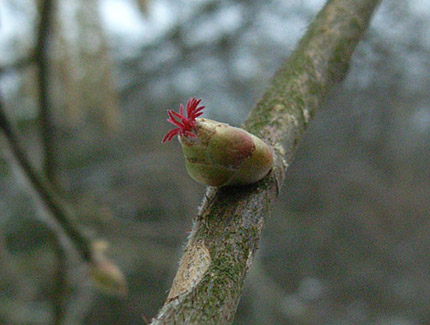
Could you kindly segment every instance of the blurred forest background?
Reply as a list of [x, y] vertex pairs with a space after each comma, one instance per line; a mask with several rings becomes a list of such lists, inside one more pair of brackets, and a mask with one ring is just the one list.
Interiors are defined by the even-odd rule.
[[[117, 297], [98, 291], [88, 279], [86, 271], [69, 242], [66, 265], [45, 210], [14, 163], [2, 137], [0, 143], [0, 324], [47, 324], [53, 321], [60, 273], [67, 269], [67, 289], [61, 298], [65, 300], [64, 324], [139, 324], [155, 315], [167, 295], [194, 215], [206, 189], [187, 176], [180, 147], [175, 141], [161, 145], [161, 139], [168, 129], [166, 109], [176, 109], [192, 95], [203, 99], [206, 117], [240, 126], [279, 65], [291, 52], [313, 17], [325, 5], [323, 0], [302, 1], [130, 0], [53, 0], [45, 79], [39, 78], [40, 58], [37, 54], [42, 0], [0, 0], [0, 90], [9, 117], [20, 130], [20, 139], [34, 165], [50, 178], [64, 198], [79, 212], [75, 222], [87, 235], [109, 241], [109, 256], [124, 272], [130, 287], [127, 297]], [[353, 58], [347, 79], [337, 87], [315, 118], [288, 173], [282, 193], [268, 222], [236, 316], [235, 324], [430, 324], [430, 95], [430, 4], [424, 0], [384, 0]], [[40, 90], [48, 91], [49, 111], [41, 114]], [[40, 122], [47, 115], [49, 124]]]

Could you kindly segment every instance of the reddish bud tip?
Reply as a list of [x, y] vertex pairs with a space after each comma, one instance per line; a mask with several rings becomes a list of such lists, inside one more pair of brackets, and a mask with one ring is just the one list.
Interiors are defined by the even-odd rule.
[[189, 99], [187, 104], [186, 111], [186, 117], [183, 112], [184, 108], [182, 104], [180, 106], [179, 113], [172, 110], [168, 110], [169, 119], [168, 117], [167, 121], [177, 127], [168, 132], [163, 138], [162, 142], [170, 141], [173, 137], [177, 135], [181, 136], [196, 137], [196, 135], [192, 132], [195, 126], [196, 122], [196, 118], [203, 114], [202, 110], [206, 107], [204, 106], [198, 106], [202, 100], [195, 97]]

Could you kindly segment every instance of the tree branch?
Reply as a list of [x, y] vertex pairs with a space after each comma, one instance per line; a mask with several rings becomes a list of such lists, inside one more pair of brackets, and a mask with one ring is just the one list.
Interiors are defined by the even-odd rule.
[[16, 61], [0, 66], [0, 75], [7, 73], [12, 72], [26, 68], [30, 66], [35, 63], [35, 59], [34, 55], [29, 55], [31, 56], [27, 56], [16, 59]]
[[[30, 184], [33, 188], [49, 212], [48, 216], [52, 217], [61, 227], [64, 232], [73, 243], [82, 259], [90, 265], [90, 274], [94, 282], [99, 288], [112, 294], [123, 295], [127, 293], [127, 284], [124, 276], [118, 267], [105, 256], [107, 248], [107, 243], [103, 241], [92, 241], [75, 227], [71, 220], [76, 219], [74, 210], [69, 208], [66, 202], [57, 195], [53, 186], [43, 175], [39, 174], [29, 161], [19, 143], [17, 135], [3, 110], [3, 104], [0, 97], [0, 129], [3, 133], [18, 165], [28, 179]], [[60, 311], [57, 308], [56, 312]]]
[[270, 86], [260, 101], [252, 111], [245, 125], [246, 129], [264, 139], [274, 147], [276, 153], [274, 167], [270, 175], [258, 183], [247, 187], [209, 188], [198, 214], [194, 221], [193, 229], [166, 302], [153, 324], [179, 323], [194, 324], [223, 324], [232, 322], [244, 284], [244, 280], [252, 261], [258, 245], [265, 219], [269, 216], [271, 204], [277, 197], [284, 178], [285, 171], [292, 159], [302, 136], [320, 104], [336, 82], [340, 82], [345, 77], [353, 51], [367, 27], [373, 12], [378, 4], [379, 0], [330, 0], [315, 18], [297, 48], [276, 73]]
[[41, 2], [39, 27], [35, 52], [35, 59], [38, 69], [37, 78], [39, 109], [39, 119], [41, 130], [42, 144], [44, 156], [43, 161], [43, 170], [47, 178], [52, 182], [54, 181], [54, 140], [53, 142], [54, 129], [51, 118], [51, 106], [49, 98], [49, 92], [48, 88], [49, 80], [49, 57], [48, 53], [49, 37], [53, 18], [54, 0], [45, 0]]
[[54, 233], [55, 242], [54, 249], [57, 260], [56, 270], [54, 275], [55, 281], [54, 293], [52, 297], [53, 311], [53, 325], [60, 325], [63, 323], [65, 312], [66, 299], [68, 294], [67, 269], [67, 258], [65, 250], [60, 241], [57, 233]]
[[12, 152], [25, 176], [27, 177], [41, 199], [56, 220], [64, 230], [67, 235], [76, 246], [81, 256], [85, 261], [90, 262], [92, 258], [92, 249], [90, 244], [90, 240], [83, 236], [74, 226], [70, 221], [73, 217], [70, 211], [66, 208], [66, 204], [60, 199], [48, 181], [34, 169], [20, 145], [15, 131], [8, 119], [4, 111], [2, 100], [0, 98], [0, 131], [2, 131]]

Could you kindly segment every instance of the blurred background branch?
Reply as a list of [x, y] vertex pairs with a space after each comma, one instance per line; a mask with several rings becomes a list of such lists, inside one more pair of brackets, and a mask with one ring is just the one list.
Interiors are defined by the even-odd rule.
[[40, 175], [32, 165], [28, 159], [24, 151], [19, 143], [17, 135], [7, 117], [4, 110], [2, 100], [0, 100], [0, 127], [6, 139], [10, 149], [24, 174], [28, 179], [31, 185], [35, 189], [35, 193], [39, 195], [41, 200], [52, 215], [75, 245], [80, 255], [85, 261], [90, 262], [92, 259], [91, 245], [89, 240], [72, 224], [72, 220], [77, 218], [72, 216], [65, 203], [55, 192], [54, 188], [44, 176]]
[[33, 64], [35, 60], [34, 56], [29, 56], [31, 57], [24, 57], [17, 60], [9, 64], [0, 66], [0, 74], [7, 73], [13, 71], [20, 70], [24, 68], [26, 68]]
[[39, 117], [41, 133], [41, 137], [43, 152], [43, 160], [42, 171], [51, 183], [55, 185], [55, 179], [54, 175], [55, 171], [55, 132], [52, 120], [52, 112], [49, 88], [49, 72], [50, 68], [49, 47], [51, 33], [51, 29], [53, 24], [56, 4], [54, 0], [39, 0], [39, 25], [36, 45], [35, 50], [35, 62], [37, 66], [37, 78], [39, 105]]
[[[96, 242], [92, 242], [73, 222], [77, 219], [75, 213], [64, 200], [62, 200], [56, 192], [54, 187], [43, 175], [39, 174], [31, 164], [18, 141], [18, 137], [12, 125], [9, 121], [4, 111], [2, 100], [0, 98], [0, 128], [18, 165], [22, 172], [28, 179], [30, 185], [48, 212], [45, 216], [51, 226], [55, 237], [54, 248], [58, 263], [55, 274], [56, 285], [53, 296], [54, 308], [54, 323], [59, 324], [63, 322], [64, 308], [64, 304], [67, 294], [67, 284], [66, 253], [64, 248], [61, 244], [61, 233], [63, 230], [68, 239], [72, 242], [81, 258], [87, 263], [90, 268], [92, 277], [95, 283], [100, 285], [100, 289], [106, 289], [115, 294], [119, 293], [122, 294], [126, 292], [126, 284], [122, 274], [115, 264], [109, 261], [105, 256], [106, 244], [101, 245]], [[60, 229], [58, 232], [58, 225]]]

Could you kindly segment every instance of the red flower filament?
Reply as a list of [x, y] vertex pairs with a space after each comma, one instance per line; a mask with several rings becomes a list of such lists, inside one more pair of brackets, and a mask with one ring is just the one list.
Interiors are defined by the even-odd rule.
[[201, 99], [197, 100], [198, 98], [194, 97], [189, 99], [187, 104], [186, 111], [187, 116], [183, 115], [184, 108], [182, 104], [180, 106], [179, 113], [172, 110], [167, 111], [169, 116], [170, 117], [166, 120], [177, 127], [168, 132], [163, 138], [162, 143], [169, 141], [175, 136], [177, 135], [181, 136], [196, 137], [196, 136], [192, 131], [196, 123], [195, 119], [204, 113], [201, 111], [206, 107], [204, 106], [197, 107], [201, 101]]

